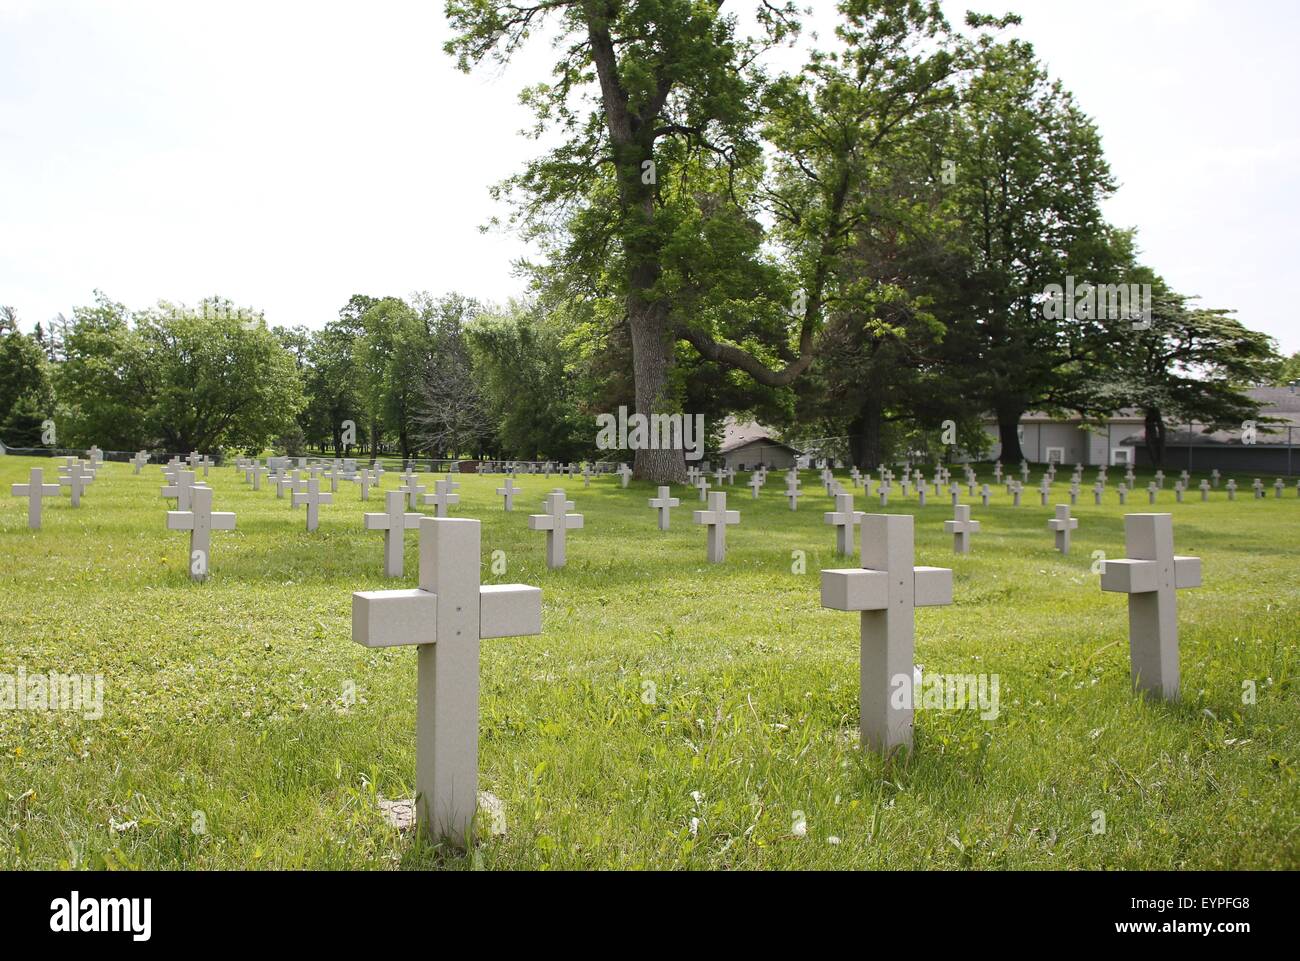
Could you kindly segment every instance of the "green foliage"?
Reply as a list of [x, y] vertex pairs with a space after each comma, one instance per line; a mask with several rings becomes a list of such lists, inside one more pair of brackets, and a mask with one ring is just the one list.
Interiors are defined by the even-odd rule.
[[229, 302], [211, 298], [193, 310], [163, 302], [156, 308], [133, 313], [98, 293], [94, 307], [78, 308], [65, 342], [67, 357], [57, 371], [60, 443], [125, 450], [160, 447], [177, 452], [231, 448], [260, 450], [291, 423], [304, 401], [294, 360], [270, 330], [251, 313], [236, 311]]

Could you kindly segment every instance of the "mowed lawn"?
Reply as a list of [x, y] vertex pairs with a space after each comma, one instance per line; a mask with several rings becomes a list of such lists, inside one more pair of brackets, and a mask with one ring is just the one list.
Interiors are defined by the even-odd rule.
[[[0, 457], [0, 672], [103, 674], [103, 719], [36, 711], [0, 711], [0, 868], [1145, 868], [1300, 868], [1300, 550], [1300, 501], [1292, 485], [1283, 499], [1255, 500], [1249, 489], [1177, 505], [1167, 490], [1155, 509], [1174, 512], [1176, 552], [1203, 558], [1204, 587], [1178, 592], [1183, 696], [1179, 704], [1148, 702], [1130, 692], [1126, 596], [1101, 593], [1092, 552], [1124, 557], [1123, 511], [1151, 511], [1142, 492], [1121, 509], [1112, 483], [1102, 507], [1093, 507], [1088, 470], [1071, 555], [1057, 554], [1035, 489], [1017, 509], [999, 487], [989, 509], [971, 501], [982, 526], [969, 556], [955, 556], [941, 523], [952, 514], [946, 496], [918, 511], [915, 499], [892, 496], [888, 511], [916, 514], [917, 563], [955, 569], [955, 605], [917, 611], [917, 659], [926, 672], [999, 675], [1000, 716], [987, 722], [975, 711], [917, 711], [915, 752], [889, 763], [858, 748], [858, 616], [820, 609], [818, 568], [847, 566], [821, 513], [832, 508], [812, 471], [798, 512], [789, 511], [777, 473], [756, 502], [739, 476], [728, 505], [742, 512], [723, 566], [705, 564], [705, 533], [690, 523], [699, 498], [682, 487], [669, 533], [657, 530], [649, 486], [610, 478], [564, 484], [587, 525], [570, 534], [567, 569], [546, 571], [543, 536], [526, 525], [557, 480], [522, 476], [514, 513], [503, 513], [496, 477], [463, 476], [458, 516], [482, 519], [483, 583], [531, 583], [544, 589], [544, 634], [482, 643], [480, 786], [505, 802], [507, 833], [459, 854], [388, 826], [378, 802], [413, 795], [416, 653], [408, 647], [371, 652], [350, 640], [351, 592], [416, 585], [416, 533], [407, 534], [405, 579], [382, 577], [382, 534], [362, 531], [361, 512], [383, 508], [344, 483], [315, 531], [271, 489], [254, 493], [231, 467], [212, 469], [215, 509], [237, 512], [236, 532], [214, 532], [209, 582], [188, 580], [188, 534], [165, 530], [161, 468], [108, 464], [75, 511], [66, 495], [45, 504], [43, 531], [26, 530], [26, 502], [8, 488], [51, 460]], [[792, 551], [806, 551], [806, 573], [793, 573]], [[494, 550], [504, 551], [505, 575], [491, 573]], [[1254, 681], [1256, 704], [1243, 704], [1243, 683]], [[1052, 502], [1068, 502], [1066, 483], [1057, 483]]]

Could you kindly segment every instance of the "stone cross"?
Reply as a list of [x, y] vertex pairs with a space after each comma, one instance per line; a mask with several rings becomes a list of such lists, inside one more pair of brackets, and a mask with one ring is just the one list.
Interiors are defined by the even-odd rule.
[[927, 496], [925, 483], [922, 480], [918, 485], [917, 489], [918, 501], [918, 506], [922, 508], [926, 506], [926, 500]]
[[1285, 484], [1281, 478], [1277, 478], [1274, 485], [1275, 493], [1275, 497], [1282, 498]]
[[981, 486], [981, 496], [982, 504], [985, 508], [989, 506], [990, 496], [990, 489], [989, 485], [985, 484]]
[[196, 480], [195, 471], [179, 470], [173, 475], [170, 485], [160, 488], [160, 497], [177, 499], [177, 510], [182, 511], [191, 510], [193, 492], [198, 488], [207, 486]]
[[459, 503], [459, 495], [452, 492], [453, 482], [449, 480], [439, 480], [435, 482], [435, 493], [431, 495], [425, 494], [422, 501], [426, 506], [432, 504], [435, 508], [435, 517], [444, 518], [449, 517], [449, 508]]
[[1154, 475], [1154, 479], [1159, 489], [1163, 489], [1163, 484], [1165, 480], [1165, 473], [1161, 470], [1157, 470]]
[[102, 452], [97, 445], [92, 445], [87, 454], [87, 459], [92, 466], [97, 466], [103, 463], [103, 456]]
[[617, 472], [621, 479], [621, 487], [626, 488], [632, 474], [632, 471], [626, 463], [621, 463]]
[[405, 513], [406, 499], [401, 491], [388, 491], [386, 495], [386, 511], [382, 513], [363, 513], [364, 530], [384, 530], [385, 560], [385, 575], [389, 577], [402, 577], [404, 572], [404, 530], [418, 528], [424, 515], [417, 513]]
[[29, 470], [29, 482], [25, 484], [12, 484], [11, 489], [12, 496], [28, 497], [28, 529], [41, 529], [42, 501], [44, 497], [57, 497], [61, 491], [60, 484], [43, 484], [43, 468], [35, 467]]
[[291, 503], [294, 508], [304, 504], [307, 508], [306, 517], [306, 529], [309, 533], [318, 529], [318, 509], [321, 504], [332, 504], [333, 493], [321, 493], [319, 478], [314, 476], [306, 484], [306, 491], [295, 491], [292, 495]]
[[195, 469], [198, 465], [199, 455], [198, 451], [194, 450], [189, 453], [186, 458], [186, 461], [191, 469]]
[[1040, 506], [1047, 506], [1048, 500], [1051, 494], [1051, 483], [1047, 476], [1044, 476], [1040, 484], [1039, 492], [1040, 494]]
[[87, 486], [93, 477], [80, 463], [74, 462], [67, 469], [67, 474], [59, 479], [59, 485], [69, 487], [72, 508], [79, 507], [81, 495], [85, 492]]
[[1094, 505], [1101, 505], [1105, 487], [1104, 483], [1099, 480], [1093, 485]]
[[192, 580], [201, 581], [206, 579], [208, 573], [212, 530], [235, 530], [237, 516], [232, 512], [212, 512], [213, 490], [205, 486], [193, 487], [190, 510], [167, 511], [166, 530], [190, 530], [190, 575]]
[[821, 481], [828, 496], [833, 496], [832, 485], [834, 478], [833, 472], [829, 467], [825, 467], [821, 472]]
[[660, 530], [670, 530], [670, 512], [672, 508], [680, 505], [680, 499], [671, 496], [670, 486], [658, 486], [658, 498], [649, 499], [649, 507], [658, 510], [658, 526]]
[[1154, 482], [1149, 483], [1147, 491], [1150, 504], [1155, 504], [1160, 487]]
[[1015, 482], [1011, 492], [1013, 497], [1013, 506], [1017, 507], [1021, 506], [1021, 501], [1023, 490], [1023, 486], [1020, 482]]
[[[253, 467], [251, 472], [252, 476], [252, 489], [255, 491], [260, 491], [262, 477], [268, 473], [267, 468], [259, 464]], [[337, 483], [335, 480], [335, 488]]]
[[563, 489], [556, 489], [545, 497], [543, 504], [544, 513], [528, 516], [529, 529], [547, 532], [546, 562], [548, 568], [555, 569], [564, 567], [566, 562], [566, 530], [583, 529], [584, 515], [577, 513], [566, 513], [575, 507], [574, 502], [566, 500]]
[[970, 535], [980, 530], [981, 523], [970, 519], [970, 505], [960, 505], [954, 505], [954, 519], [944, 522], [944, 531], [953, 535], [953, 548], [955, 554], [966, 554], [970, 552]]
[[1211, 476], [1212, 486], [1217, 489], [1220, 479], [1220, 473], [1218, 469], [1213, 469], [1211, 472]]
[[754, 472], [748, 485], [751, 489], [753, 499], [758, 499], [760, 491], [764, 484], [765, 478], [758, 472]]
[[198, 466], [201, 466], [203, 470], [203, 475], [205, 478], [209, 476], [209, 472], [211, 467], [215, 466], [215, 464], [209, 456], [205, 455], [198, 460]]
[[305, 489], [305, 485], [299, 489], [299, 481], [292, 472], [284, 470], [279, 473], [275, 479], [275, 483], [277, 499], [283, 499], [286, 491], [291, 493], [295, 490], [300, 489]]
[[469, 519], [442, 519], [422, 517], [419, 530], [419, 589], [353, 593], [352, 606], [352, 639], [368, 648], [417, 645], [417, 690], [416, 791], [418, 824], [432, 836], [463, 847], [472, 843], [477, 802], [480, 640], [494, 638], [541, 634], [541, 590], [524, 584], [480, 586], [480, 521]]
[[371, 486], [379, 487], [380, 481], [379, 475], [372, 469], [361, 468], [356, 477], [356, 481], [360, 487], [360, 499], [363, 501], [368, 501]]
[[1237, 485], [1234, 478], [1230, 478], [1225, 486], [1228, 496], [1229, 501], [1234, 501]]
[[801, 483], [797, 474], [792, 474], [787, 476], [787, 486], [784, 496], [789, 500], [789, 506], [791, 511], [796, 511], [798, 499], [804, 495], [799, 488]]
[[1134, 688], [1165, 699], [1176, 700], [1179, 694], [1179, 657], [1176, 590], [1201, 586], [1201, 562], [1199, 558], [1175, 556], [1173, 550], [1172, 515], [1167, 513], [1126, 514], [1125, 521], [1126, 559], [1104, 561], [1101, 575], [1101, 590], [1128, 594], [1131, 665], [1131, 674]]
[[854, 464], [849, 473], [853, 487], [861, 486], [861, 481], [862, 475], [858, 468]]
[[823, 513], [824, 523], [834, 525], [836, 537], [836, 553], [843, 556], [852, 556], [853, 548], [855, 529], [864, 514], [854, 510], [854, 496], [850, 493], [837, 493], [835, 497], [835, 511]]
[[584, 483], [584, 488], [589, 488], [591, 476], [590, 466], [588, 463], [584, 462], [582, 469], [582, 475]]
[[726, 509], [726, 492], [719, 491], [709, 494], [708, 510], [698, 510], [693, 512], [693, 523], [707, 526], [707, 558], [709, 563], [721, 563], [725, 560], [726, 550], [726, 528], [730, 525], [739, 525], [741, 516], [738, 511]]
[[1208, 496], [1210, 488], [1210, 482], [1203, 479], [1198, 486], [1201, 493], [1201, 501], [1208, 501]]
[[149, 455], [146, 451], [140, 450], [131, 459], [130, 463], [133, 465], [134, 469], [133, 473], [137, 475], [141, 473], [141, 468], [149, 462]]
[[1047, 527], [1055, 532], [1055, 545], [1057, 550], [1063, 554], [1068, 554], [1070, 550], [1071, 531], [1078, 528], [1078, 520], [1070, 516], [1070, 509], [1068, 505], [1056, 505], [1056, 517], [1048, 520]]
[[495, 493], [503, 497], [504, 501], [504, 512], [512, 512], [514, 495], [520, 490], [515, 486], [512, 479], [508, 476], [504, 482], [504, 486], [496, 489]]
[[1184, 487], [1184, 483], [1180, 480], [1175, 482], [1174, 488], [1175, 498], [1177, 503], [1183, 503]]
[[995, 482], [999, 484], [1002, 482], [1003, 472], [1003, 468], [1000, 461], [995, 463], [994, 472]]
[[1252, 485], [1254, 492], [1255, 499], [1262, 499], [1264, 496], [1264, 487], [1261, 478], [1255, 478]]
[[880, 498], [881, 507], [884, 507], [888, 505], [888, 499], [890, 491], [890, 486], [888, 482], [883, 482], [878, 489], [878, 491]]
[[1069, 490], [1070, 501], [1071, 505], [1077, 505], [1080, 491], [1079, 483], [1077, 481], [1071, 483]]
[[415, 477], [409, 471], [401, 477], [406, 482], [397, 489], [408, 497], [408, 504], [411, 509], [417, 509], [421, 498], [425, 496], [426, 485], [415, 483]]
[[720, 488], [726, 484], [728, 480], [728, 471], [722, 467], [718, 467], [714, 473], [715, 481], [716, 485]]
[[1117, 487], [1117, 493], [1121, 507], [1126, 504], [1128, 489], [1125, 483], [1120, 483]]
[[821, 575], [821, 605], [825, 608], [860, 613], [860, 729], [863, 744], [886, 755], [901, 747], [911, 749], [913, 728], [912, 696], [914, 680], [914, 607], [951, 605], [953, 593], [952, 570], [914, 566], [914, 528], [912, 515], [867, 514], [861, 520], [861, 569], [822, 570]]
[[[340, 467], [336, 464], [327, 469], [322, 473], [321, 478], [330, 482], [330, 494], [338, 493], [338, 484], [342, 473]], [[254, 490], [258, 488], [256, 473], [254, 474]]]
[[707, 476], [700, 474], [697, 478], [695, 484], [699, 494], [699, 500], [706, 503], [710, 485]]

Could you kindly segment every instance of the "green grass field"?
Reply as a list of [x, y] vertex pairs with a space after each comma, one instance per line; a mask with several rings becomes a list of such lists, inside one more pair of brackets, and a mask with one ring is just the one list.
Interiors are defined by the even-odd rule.
[[[799, 512], [789, 511], [776, 473], [757, 502], [739, 477], [729, 499], [743, 521], [729, 531], [726, 564], [705, 564], [705, 534], [689, 522], [698, 497], [683, 488], [670, 532], [657, 531], [649, 486], [608, 478], [565, 485], [587, 525], [570, 535], [567, 569], [546, 571], [543, 534], [528, 530], [526, 517], [557, 482], [522, 476], [514, 513], [503, 513], [494, 477], [464, 476], [457, 516], [482, 519], [483, 583], [524, 582], [544, 589], [544, 635], [482, 643], [480, 787], [505, 801], [508, 833], [459, 854], [387, 825], [378, 800], [411, 797], [414, 778], [415, 652], [408, 647], [371, 652], [350, 640], [351, 591], [416, 586], [416, 533], [407, 534], [407, 576], [400, 582], [382, 577], [382, 535], [362, 531], [361, 512], [383, 508], [344, 483], [314, 534], [275, 491], [252, 492], [230, 466], [212, 470], [216, 509], [237, 512], [238, 531], [213, 533], [212, 578], [199, 585], [187, 579], [188, 534], [165, 531], [160, 468], [107, 464], [76, 511], [66, 495], [45, 505], [43, 531], [26, 530], [26, 500], [7, 495], [42, 460], [0, 456], [0, 672], [103, 674], [104, 717], [93, 721], [68, 712], [0, 711], [0, 868], [1087, 868], [1300, 868], [1300, 579], [1297, 574], [1300, 503], [1293, 486], [1282, 500], [1192, 492], [1180, 506], [1166, 490], [1155, 509], [1174, 512], [1176, 551], [1204, 559], [1204, 587], [1178, 593], [1183, 697], [1177, 705], [1146, 701], [1130, 692], [1125, 596], [1100, 592], [1092, 552], [1123, 556], [1123, 511], [1151, 511], [1141, 493], [1121, 510], [1113, 486], [1094, 508], [1087, 471], [1071, 555], [1057, 555], [1035, 490], [1019, 509], [996, 487], [970, 554], [956, 557], [942, 528], [951, 506], [892, 497], [888, 511], [916, 513], [917, 563], [954, 568], [955, 605], [917, 611], [917, 661], [926, 672], [998, 674], [1001, 715], [986, 722], [975, 711], [917, 711], [915, 752], [888, 762], [858, 748], [858, 618], [819, 608], [819, 567], [846, 567], [821, 516], [831, 503], [810, 471]], [[490, 572], [491, 551], [505, 551], [506, 574]], [[806, 573], [792, 573], [792, 551], [806, 551]], [[1256, 704], [1242, 703], [1246, 681], [1255, 682]]]

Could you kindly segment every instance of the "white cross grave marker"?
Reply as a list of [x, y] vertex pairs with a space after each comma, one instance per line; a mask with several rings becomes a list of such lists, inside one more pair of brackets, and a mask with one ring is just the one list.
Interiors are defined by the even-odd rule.
[[632, 474], [632, 471], [626, 463], [621, 463], [617, 472], [621, 479], [621, 487], [626, 488]]
[[131, 459], [130, 463], [133, 465], [134, 469], [133, 473], [137, 475], [141, 473], [141, 468], [149, 462], [149, 455], [146, 451], [140, 450]]
[[914, 528], [912, 515], [866, 514], [861, 520], [861, 569], [834, 569], [821, 571], [821, 605], [826, 608], [860, 613], [860, 730], [863, 744], [886, 755], [900, 747], [911, 748], [913, 731], [912, 695], [914, 680], [914, 607], [951, 605], [954, 587], [951, 569], [914, 566]]
[[721, 563], [725, 561], [726, 549], [726, 528], [730, 525], [739, 525], [741, 516], [738, 511], [726, 509], [726, 492], [718, 491], [709, 495], [707, 510], [698, 510], [693, 512], [694, 524], [707, 526], [707, 558], [709, 563]]
[[190, 510], [167, 511], [166, 526], [168, 530], [190, 530], [190, 575], [192, 580], [201, 581], [206, 579], [208, 573], [212, 530], [235, 530], [237, 516], [232, 512], [212, 512], [213, 490], [205, 486], [193, 487]]
[[1177, 699], [1179, 692], [1179, 657], [1176, 590], [1201, 586], [1201, 562], [1199, 558], [1176, 556], [1173, 551], [1172, 515], [1167, 513], [1141, 513], [1125, 515], [1126, 559], [1104, 561], [1101, 576], [1101, 590], [1128, 594], [1131, 665], [1133, 688], [1170, 700]]
[[836, 542], [836, 553], [843, 556], [852, 556], [854, 549], [853, 545], [855, 530], [865, 513], [854, 511], [854, 496], [850, 493], [837, 493], [835, 497], [835, 511], [823, 513], [824, 523], [835, 526]]
[[67, 470], [67, 474], [59, 479], [59, 485], [68, 487], [71, 497], [71, 506], [75, 508], [80, 506], [80, 497], [85, 491], [86, 486], [92, 478], [84, 468], [78, 463], [72, 463]]
[[1070, 505], [1056, 505], [1056, 517], [1048, 520], [1047, 527], [1055, 532], [1055, 545], [1057, 550], [1063, 554], [1068, 554], [1070, 550], [1071, 531], [1078, 528], [1078, 520], [1070, 516]]
[[318, 529], [318, 506], [332, 504], [333, 495], [327, 492], [321, 493], [319, 478], [313, 475], [307, 482], [306, 491], [294, 491], [291, 502], [294, 508], [305, 504], [307, 508], [306, 517], [306, 531], [312, 532]]
[[544, 514], [528, 515], [529, 529], [547, 532], [546, 560], [548, 568], [555, 569], [564, 567], [566, 562], [566, 530], [583, 528], [584, 516], [578, 513], [566, 513], [575, 507], [574, 502], [566, 500], [563, 489], [556, 489], [545, 497], [543, 504]]
[[435, 516], [441, 518], [448, 518], [450, 507], [459, 503], [459, 495], [452, 492], [453, 486], [460, 486], [449, 480], [439, 480], [435, 482], [435, 493], [431, 495], [426, 494], [422, 499], [426, 506], [432, 504], [435, 508]]
[[382, 513], [370, 512], [363, 514], [364, 530], [384, 530], [385, 575], [389, 577], [402, 577], [404, 572], [404, 532], [408, 529], [417, 529], [424, 514], [403, 512], [406, 505], [405, 495], [399, 491], [388, 491], [386, 495], [386, 511]]
[[955, 554], [966, 554], [970, 552], [970, 535], [980, 530], [981, 522], [970, 519], [970, 505], [954, 505], [954, 519], [944, 522], [944, 531], [953, 535], [953, 548]]
[[680, 506], [680, 499], [671, 496], [670, 486], [658, 486], [658, 498], [649, 499], [649, 507], [658, 511], [658, 526], [660, 530], [670, 530], [670, 524], [671, 508]]
[[481, 549], [479, 520], [422, 518], [419, 526], [419, 589], [353, 593], [352, 638], [370, 648], [417, 645], [417, 700], [416, 789], [418, 822], [432, 835], [462, 846], [472, 842], [477, 802], [480, 640], [494, 638], [541, 634], [541, 589], [519, 584], [481, 586], [479, 579]]
[[44, 497], [57, 497], [61, 492], [60, 484], [43, 484], [43, 468], [35, 467], [29, 470], [29, 482], [25, 484], [12, 484], [11, 489], [12, 496], [28, 497], [28, 529], [41, 529], [42, 502]]
[[515, 486], [511, 478], [507, 476], [503, 487], [496, 488], [495, 493], [503, 497], [504, 501], [504, 512], [512, 512], [514, 496], [520, 489]]

